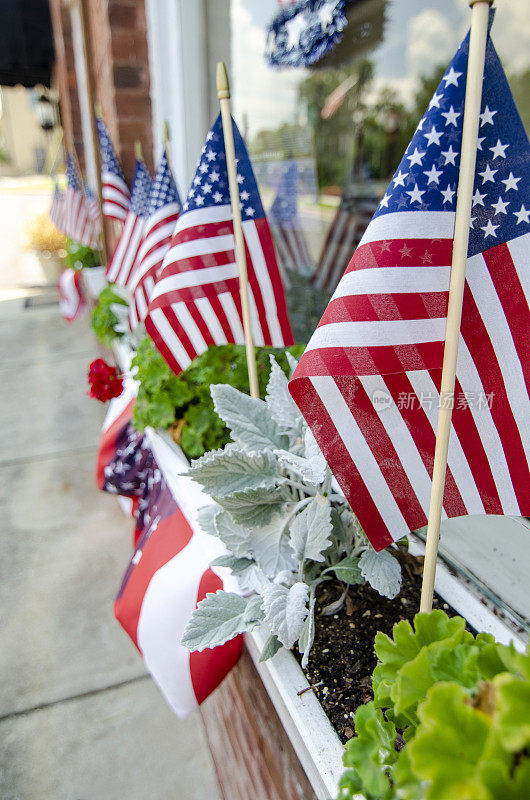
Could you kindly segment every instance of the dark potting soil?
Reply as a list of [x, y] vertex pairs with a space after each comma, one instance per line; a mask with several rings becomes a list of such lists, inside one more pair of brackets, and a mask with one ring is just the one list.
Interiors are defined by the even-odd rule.
[[[350, 587], [343, 606], [338, 613], [322, 617], [322, 609], [339, 599], [344, 588], [340, 583], [326, 583], [317, 597], [315, 625], [315, 637], [305, 674], [323, 708], [344, 744], [354, 733], [353, 717], [357, 708], [373, 698], [371, 679], [377, 660], [374, 649], [374, 639], [378, 631], [391, 635], [393, 625], [402, 619], [412, 621], [419, 608], [421, 587], [422, 559], [407, 555], [402, 558], [402, 586], [400, 594], [392, 600], [381, 596], [366, 583]], [[440, 599], [435, 596], [432, 608], [441, 608], [452, 617], [456, 612]], [[293, 649], [296, 658], [301, 661], [299, 654]]]

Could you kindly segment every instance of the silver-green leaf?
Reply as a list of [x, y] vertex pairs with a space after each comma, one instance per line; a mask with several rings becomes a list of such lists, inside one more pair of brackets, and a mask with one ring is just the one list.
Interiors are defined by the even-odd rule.
[[251, 631], [258, 623], [262, 614], [260, 609], [251, 608], [253, 613], [247, 613], [248, 600], [235, 593], [220, 590], [215, 593], [208, 593], [204, 599], [197, 606], [182, 636], [182, 644], [191, 651], [201, 651], [207, 648], [212, 648], [223, 644], [241, 633]]
[[399, 562], [388, 552], [384, 550], [378, 553], [374, 549], [370, 547], [362, 553], [359, 561], [359, 565], [362, 575], [374, 589], [382, 595], [391, 599], [399, 593], [401, 586], [401, 568]]
[[352, 556], [348, 556], [333, 566], [333, 570], [337, 578], [344, 583], [351, 585], [362, 584], [364, 580], [359, 564], [359, 558]]
[[216, 504], [213, 503], [202, 507], [198, 510], [197, 520], [200, 527], [204, 532], [213, 536], [217, 537], [218, 533], [215, 524], [215, 517], [223, 510]]
[[289, 589], [279, 584], [271, 583], [262, 590], [265, 619], [271, 631], [286, 648], [290, 649], [299, 637], [308, 611], [306, 605], [308, 599], [309, 587], [304, 582], [297, 582]]
[[307, 667], [309, 654], [314, 641], [315, 631], [315, 620], [314, 611], [316, 599], [313, 596], [309, 604], [309, 612], [304, 622], [302, 630], [299, 637], [298, 646], [299, 651], [302, 655], [301, 667], [305, 669]]
[[262, 527], [269, 524], [274, 514], [281, 512], [286, 499], [286, 497], [280, 488], [270, 487], [269, 488], [253, 489], [236, 492], [230, 495], [221, 497], [214, 497], [215, 501], [233, 516], [235, 522], [243, 526], [256, 527]]
[[262, 650], [259, 660], [259, 662], [263, 662], [271, 658], [282, 648], [282, 644], [274, 634], [272, 634], [267, 640]]
[[286, 447], [288, 443], [288, 437], [282, 434], [278, 425], [271, 416], [265, 402], [257, 398], [252, 398], [226, 384], [211, 385], [211, 393], [216, 413], [221, 417], [231, 431], [232, 438], [246, 449], [250, 451], [272, 450]]
[[296, 558], [301, 562], [307, 559], [315, 561], [324, 561], [323, 553], [331, 544], [330, 535], [332, 531], [330, 508], [329, 502], [323, 496], [317, 495], [295, 518], [290, 527], [290, 543]]
[[238, 558], [246, 557], [250, 555], [248, 542], [250, 532], [248, 528], [237, 524], [228, 512], [223, 510], [215, 517], [215, 527], [219, 538], [231, 553]]
[[303, 423], [303, 418], [298, 408], [294, 402], [288, 390], [288, 380], [283, 371], [271, 353], [270, 358], [271, 370], [266, 392], [266, 397], [265, 401], [272, 417], [281, 427], [298, 431], [301, 427]]
[[270, 451], [258, 453], [249, 453], [242, 450], [227, 450], [208, 453], [200, 458], [193, 461], [190, 469], [187, 474], [204, 488], [205, 492], [212, 496], [224, 496], [232, 493], [250, 488], [272, 487], [277, 483], [286, 480], [278, 476], [276, 459]]

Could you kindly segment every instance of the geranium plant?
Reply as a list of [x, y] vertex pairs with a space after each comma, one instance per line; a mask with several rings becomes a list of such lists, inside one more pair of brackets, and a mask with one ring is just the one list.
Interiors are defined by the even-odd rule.
[[116, 338], [123, 336], [123, 332], [120, 328], [120, 323], [122, 323], [121, 314], [128, 315], [128, 306], [127, 301], [116, 292], [112, 286], [107, 286], [99, 294], [98, 301], [93, 310], [91, 320], [93, 329], [98, 339], [104, 346], [109, 347]]
[[346, 770], [341, 782], [341, 799], [350, 800], [360, 793], [367, 800], [495, 800], [523, 800], [530, 797], [530, 656], [518, 653], [513, 646], [507, 647], [496, 643], [493, 636], [481, 633], [474, 637], [465, 627], [465, 620], [459, 617], [450, 618], [442, 611], [436, 610], [428, 614], [417, 614], [414, 628], [405, 620], [395, 625], [392, 638], [380, 633], [376, 636], [375, 647], [379, 662], [373, 674], [374, 700], [359, 708], [355, 715], [355, 737], [347, 744], [344, 759]]
[[118, 374], [116, 367], [110, 365], [101, 358], [98, 358], [91, 363], [89, 368], [88, 379], [90, 388], [89, 392], [89, 396], [102, 402], [106, 402], [120, 395], [123, 390], [123, 379]]
[[[246, 364], [245, 347], [236, 345], [212, 346], [194, 360], [190, 366], [178, 375], [174, 374], [149, 338], [145, 337], [139, 344], [132, 366], [136, 370], [135, 377], [140, 383], [138, 394], [134, 409], [133, 424], [140, 432], [147, 426], [155, 428], [169, 428], [188, 457], [197, 457], [209, 450], [222, 447], [229, 441], [229, 433], [224, 423], [215, 413], [210, 393], [210, 384], [226, 383], [248, 392], [248, 376]], [[283, 367], [287, 372], [288, 366], [284, 353], [266, 348], [256, 348], [260, 389], [264, 395], [270, 370], [269, 353], [276, 352]], [[291, 349], [295, 354], [301, 350], [300, 346]]]
[[[337, 579], [343, 583], [344, 593], [331, 611], [339, 610], [349, 586], [367, 581], [381, 594], [391, 598], [399, 592], [401, 581], [400, 565], [389, 549], [377, 554], [364, 535], [345, 498], [340, 492], [312, 434], [308, 429], [289, 393], [286, 375], [271, 356], [271, 372], [265, 399], [254, 399], [228, 385], [211, 386], [211, 392], [216, 412], [230, 430], [232, 441], [221, 450], [210, 452], [192, 463], [189, 475], [200, 484], [216, 503], [199, 510], [199, 520], [204, 530], [222, 540], [229, 554], [213, 561], [211, 565], [228, 567], [239, 579], [242, 591], [250, 596], [224, 591], [209, 594], [197, 607], [181, 640], [192, 651], [216, 646], [264, 622], [271, 634], [261, 658], [271, 657], [282, 646], [292, 648], [297, 643], [305, 667], [314, 637], [316, 592], [323, 582]], [[288, 354], [292, 369], [297, 362]]]

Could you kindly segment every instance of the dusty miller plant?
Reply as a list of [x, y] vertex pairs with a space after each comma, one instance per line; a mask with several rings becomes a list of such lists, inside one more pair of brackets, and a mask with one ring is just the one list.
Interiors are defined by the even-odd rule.
[[[262, 660], [271, 657], [283, 646], [290, 649], [297, 643], [305, 667], [314, 638], [316, 592], [318, 585], [336, 578], [344, 584], [342, 597], [322, 611], [330, 614], [340, 610], [349, 586], [366, 581], [381, 594], [391, 598], [399, 592], [401, 583], [400, 565], [389, 551], [375, 552], [362, 531], [345, 498], [340, 492], [314, 437], [289, 394], [286, 376], [271, 355], [271, 372], [265, 401], [252, 398], [229, 385], [221, 384], [210, 387], [215, 409], [230, 430], [232, 441], [224, 449], [210, 452], [193, 462], [189, 474], [216, 502], [199, 510], [199, 522], [206, 532], [221, 539], [229, 554], [213, 561], [212, 566], [228, 567], [239, 579], [242, 595], [221, 590], [209, 594], [199, 603], [183, 635], [182, 643], [193, 651], [214, 647], [264, 622], [271, 634], [262, 652]], [[297, 362], [287, 353], [292, 370]]]

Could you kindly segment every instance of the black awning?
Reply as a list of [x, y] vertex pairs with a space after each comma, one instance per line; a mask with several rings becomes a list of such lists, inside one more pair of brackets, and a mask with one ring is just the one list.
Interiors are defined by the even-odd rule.
[[0, 0], [0, 85], [9, 86], [21, 85], [29, 88], [39, 84], [50, 87], [51, 73], [54, 60], [52, 33], [48, 0]]

